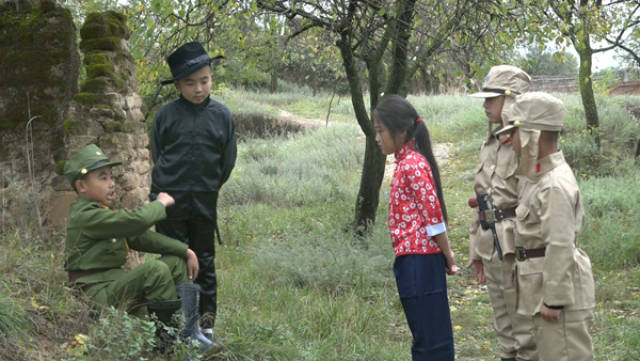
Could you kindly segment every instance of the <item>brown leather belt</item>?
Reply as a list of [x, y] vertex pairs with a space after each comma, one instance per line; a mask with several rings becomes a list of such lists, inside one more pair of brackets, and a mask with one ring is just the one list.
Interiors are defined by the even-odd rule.
[[[511, 207], [513, 208], [504, 208], [506, 209], [498, 208], [494, 208], [494, 210], [495, 222], [499, 222], [505, 219], [512, 218], [516, 217], [516, 207]], [[483, 212], [479, 212], [480, 216], [480, 220], [484, 221], [485, 216]]]
[[499, 208], [495, 208], [495, 217], [497, 222], [510, 218], [515, 218], [516, 214], [516, 207], [511, 207], [513, 208], [507, 208], [503, 209]]
[[515, 252], [516, 258], [518, 261], [523, 261], [529, 258], [535, 258], [544, 257], [545, 255], [545, 248], [526, 249], [523, 247], [516, 246], [515, 248]]
[[72, 271], [68, 271], [69, 280], [70, 282], [74, 282], [78, 278], [106, 271], [112, 269], [110, 268], [102, 268], [100, 269], [84, 270]]

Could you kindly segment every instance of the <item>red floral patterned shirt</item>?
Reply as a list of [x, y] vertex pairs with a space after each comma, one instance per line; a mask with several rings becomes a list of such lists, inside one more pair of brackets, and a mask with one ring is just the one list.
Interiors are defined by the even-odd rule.
[[409, 141], [395, 154], [396, 160], [396, 166], [391, 184], [388, 223], [393, 247], [397, 256], [412, 254], [433, 254], [442, 252], [433, 237], [446, 231], [445, 225], [429, 163], [415, 148], [415, 141]]

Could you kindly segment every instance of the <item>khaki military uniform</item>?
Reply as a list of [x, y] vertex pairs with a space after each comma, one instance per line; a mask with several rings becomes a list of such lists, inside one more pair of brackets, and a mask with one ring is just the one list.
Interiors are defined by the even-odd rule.
[[[533, 316], [537, 329], [537, 340], [541, 361], [572, 361], [593, 360], [592, 342], [588, 330], [593, 320], [593, 309], [595, 305], [594, 283], [590, 261], [586, 253], [576, 246], [577, 236], [582, 232], [584, 221], [584, 212], [579, 189], [576, 180], [561, 151], [558, 151], [539, 161], [536, 174], [532, 179], [522, 177], [519, 204], [516, 211], [516, 245], [524, 250], [518, 249], [519, 257], [516, 263], [516, 269], [519, 295], [517, 309], [518, 313], [525, 316]], [[543, 305], [564, 306], [560, 321], [547, 321], [539, 314]], [[526, 250], [540, 249], [544, 249], [544, 256], [526, 258]]]
[[[503, 256], [502, 261], [494, 244], [493, 230], [481, 228], [479, 207], [473, 213], [472, 226], [470, 230], [470, 260], [482, 261], [494, 315], [493, 325], [500, 345], [500, 352], [502, 360], [537, 360], [533, 331], [534, 327], [531, 317], [521, 316], [515, 312], [516, 296], [512, 271], [514, 264], [514, 229], [513, 220], [517, 198], [517, 180], [515, 175], [518, 165], [518, 160], [508, 136], [498, 137], [494, 132], [484, 143], [480, 152], [480, 161], [475, 174], [474, 190], [477, 196], [488, 195], [495, 210], [495, 228]], [[479, 92], [474, 93], [469, 96], [485, 99], [485, 105], [489, 98], [504, 96], [499, 119], [494, 114], [489, 117], [489, 126], [495, 125], [500, 120], [504, 124], [509, 118], [510, 106], [514, 101], [516, 95], [528, 92], [531, 81], [530, 76], [523, 70], [511, 65], [496, 65], [490, 69]]]
[[[132, 211], [106, 209], [95, 201], [80, 196], [71, 206], [66, 241], [66, 269], [70, 274], [70, 279], [73, 285], [80, 287], [97, 302], [104, 305], [114, 305], [132, 301], [137, 302], [171, 300], [177, 299], [175, 283], [189, 282], [185, 262], [187, 246], [181, 242], [148, 230], [156, 222], [166, 217], [165, 206], [157, 200]], [[128, 272], [122, 269], [129, 249], [164, 255], [156, 260], [150, 260]]]
[[[473, 220], [470, 232], [470, 259], [482, 260], [494, 315], [493, 325], [500, 345], [501, 357], [506, 358], [516, 357], [520, 360], [538, 360], [535, 344], [533, 319], [529, 316], [523, 316], [515, 313], [517, 296], [512, 272], [515, 260], [514, 251], [514, 218], [507, 218], [495, 223], [496, 230], [504, 257], [501, 262], [494, 246], [493, 235], [490, 229], [485, 230], [480, 225], [478, 208], [473, 213]], [[501, 139], [492, 134], [484, 143], [480, 152], [480, 161], [475, 171], [474, 191], [477, 195], [484, 194], [490, 195], [494, 207], [501, 209], [513, 209], [517, 204], [517, 180], [515, 173], [518, 165], [517, 158], [509, 138], [504, 135]]]

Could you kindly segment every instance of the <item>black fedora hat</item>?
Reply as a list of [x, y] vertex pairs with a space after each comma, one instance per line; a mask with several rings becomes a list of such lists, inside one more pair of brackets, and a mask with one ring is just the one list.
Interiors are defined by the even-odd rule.
[[180, 47], [167, 57], [167, 63], [169, 64], [173, 79], [164, 80], [160, 83], [163, 85], [169, 84], [179, 79], [186, 77], [205, 66], [210, 64], [213, 59], [211, 58], [200, 43], [196, 42], [189, 42]]

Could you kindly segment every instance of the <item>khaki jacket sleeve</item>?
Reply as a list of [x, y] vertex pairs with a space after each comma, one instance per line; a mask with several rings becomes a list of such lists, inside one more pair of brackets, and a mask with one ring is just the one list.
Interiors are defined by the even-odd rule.
[[472, 222], [469, 231], [469, 238], [470, 242], [469, 249], [469, 260], [480, 260], [481, 258], [477, 251], [478, 242], [480, 241], [478, 238], [478, 234], [480, 227], [479, 218], [477, 208], [472, 208]]
[[573, 270], [575, 266], [574, 255], [576, 233], [575, 231], [576, 217], [574, 203], [562, 189], [553, 186], [542, 191], [540, 195], [541, 203], [541, 235], [546, 248], [543, 272], [543, 301], [549, 305], [565, 306], [572, 305], [575, 301], [574, 283], [572, 278]]
[[122, 210], [113, 211], [100, 208], [96, 208], [84, 211], [82, 214], [82, 219], [77, 221], [83, 225], [83, 232], [89, 237], [93, 239], [118, 238], [125, 238], [136, 237], [142, 234], [149, 229], [152, 225], [166, 217], [166, 213], [164, 205], [157, 200], [146, 205], [139, 207], [132, 211]]
[[129, 245], [134, 249], [140, 251], [165, 255], [174, 255], [182, 258], [186, 258], [186, 253], [188, 246], [184, 243], [175, 239], [166, 236], [159, 233], [148, 230], [138, 237], [129, 239]]

